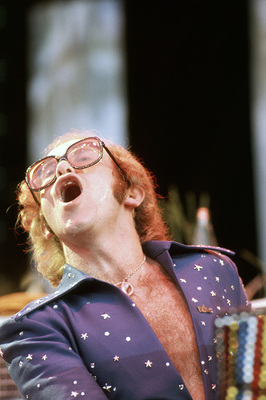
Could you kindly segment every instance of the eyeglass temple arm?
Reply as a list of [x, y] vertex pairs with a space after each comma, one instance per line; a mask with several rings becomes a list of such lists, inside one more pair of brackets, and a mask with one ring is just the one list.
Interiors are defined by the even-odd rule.
[[102, 141], [102, 145], [108, 154], [111, 158], [122, 173], [125, 178], [126, 178], [126, 175], [124, 171], [120, 166], [118, 162], [117, 162], [115, 158], [112, 154], [110, 150], [106, 147], [106, 146]]
[[25, 180], [28, 187], [30, 191], [30, 192], [32, 195], [37, 205], [40, 206], [40, 203], [34, 193], [34, 191], [32, 191], [27, 181], [28, 180]]

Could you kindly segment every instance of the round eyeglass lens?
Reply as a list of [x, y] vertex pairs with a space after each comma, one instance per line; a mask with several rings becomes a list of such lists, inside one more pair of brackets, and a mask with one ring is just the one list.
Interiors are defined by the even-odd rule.
[[71, 165], [75, 167], [80, 168], [88, 166], [97, 162], [101, 157], [101, 146], [99, 142], [95, 139], [86, 139], [84, 140], [72, 145], [67, 152], [67, 158]]
[[56, 169], [57, 163], [55, 158], [51, 157], [48, 157], [44, 159], [35, 164], [31, 169], [28, 174], [28, 178], [29, 184], [32, 189], [39, 189], [47, 185], [51, 182], [52, 182], [55, 176]]

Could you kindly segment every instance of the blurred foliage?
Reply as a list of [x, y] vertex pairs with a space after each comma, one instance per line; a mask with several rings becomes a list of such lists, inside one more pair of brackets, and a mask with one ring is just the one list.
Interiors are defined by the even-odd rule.
[[169, 228], [169, 231], [172, 236], [173, 240], [186, 244], [193, 244], [193, 238], [197, 223], [197, 212], [200, 207], [205, 207], [209, 209], [210, 199], [209, 195], [205, 192], [200, 194], [199, 199], [197, 197], [192, 191], [186, 193], [183, 202], [176, 185], [170, 185], [168, 193], [168, 198], [161, 201], [161, 207], [164, 218]]

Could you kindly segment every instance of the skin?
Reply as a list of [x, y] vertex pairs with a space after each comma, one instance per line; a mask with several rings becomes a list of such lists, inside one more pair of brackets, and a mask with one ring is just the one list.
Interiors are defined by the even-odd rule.
[[[124, 200], [120, 205], [113, 195], [114, 173], [116, 166], [109, 156], [104, 152], [102, 160], [94, 166], [81, 170], [74, 170], [65, 159], [58, 163], [56, 173], [57, 179], [55, 183], [41, 192], [41, 206], [43, 214], [51, 230], [43, 225], [43, 233], [48, 240], [54, 234], [58, 237], [62, 245], [66, 260], [70, 264], [96, 278], [113, 283], [120, 282], [127, 276], [140, 264], [144, 257], [138, 235], [135, 228], [133, 215], [134, 209], [140, 205], [144, 197], [144, 193], [139, 188], [129, 188]], [[148, 258], [144, 265], [130, 280], [134, 287], [132, 298], [143, 314], [158, 337], [172, 361], [181, 374], [193, 398], [199, 400], [205, 400], [198, 350], [193, 325], [187, 304], [180, 290], [161, 266], [153, 260]], [[61, 193], [62, 187], [68, 183], [76, 181], [81, 188], [82, 192], [77, 198], [69, 202], [63, 202]], [[69, 141], [53, 150], [52, 155], [61, 156], [74, 141]]]
[[[41, 206], [43, 214], [50, 228], [59, 239], [62, 244], [67, 263], [73, 265], [97, 278], [113, 282], [117, 282], [130, 273], [143, 259], [142, 249], [134, 226], [133, 211], [142, 201], [144, 194], [141, 190], [135, 188], [128, 190], [125, 200], [120, 205], [114, 197], [112, 187], [115, 181], [114, 172], [116, 166], [108, 155], [104, 152], [102, 161], [92, 167], [81, 170], [74, 170], [65, 159], [58, 163], [56, 173], [57, 179], [55, 183], [41, 192]], [[62, 202], [61, 188], [70, 181], [77, 181], [82, 189], [81, 195], [71, 202], [66, 203]], [[69, 141], [53, 150], [52, 155], [61, 156], [74, 141]], [[48, 239], [52, 233], [44, 227], [44, 235]], [[131, 264], [128, 266], [128, 254], [134, 254]], [[114, 255], [113, 248], [117, 249]]]

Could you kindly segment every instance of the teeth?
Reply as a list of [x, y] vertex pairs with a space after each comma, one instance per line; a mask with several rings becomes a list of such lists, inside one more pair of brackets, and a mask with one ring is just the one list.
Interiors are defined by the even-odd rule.
[[68, 186], [75, 185], [77, 185], [77, 182], [75, 181], [69, 181], [65, 183], [64, 183], [62, 187], [62, 190]]

